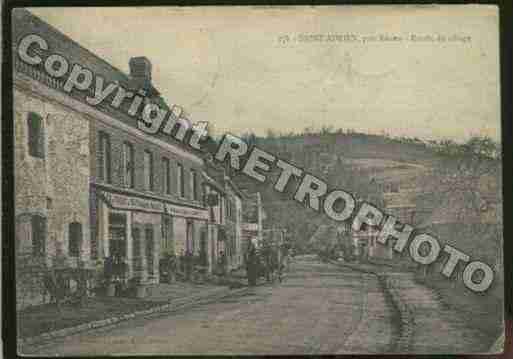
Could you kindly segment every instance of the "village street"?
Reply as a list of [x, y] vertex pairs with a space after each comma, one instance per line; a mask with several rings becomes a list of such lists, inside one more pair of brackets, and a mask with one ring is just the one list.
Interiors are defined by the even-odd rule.
[[[73, 336], [41, 347], [24, 350], [24, 354], [36, 353], [44, 355], [159, 354], [301, 354], [364, 352], [369, 353], [382, 353], [396, 350], [395, 344], [399, 335], [398, 316], [391, 303], [387, 300], [375, 276], [330, 264], [320, 263], [312, 256], [305, 256], [295, 260], [283, 284], [263, 285], [218, 302], [151, 318], [128, 321], [116, 327]], [[473, 346], [481, 340], [478, 335], [449, 313], [444, 312], [427, 290], [403, 288], [405, 292], [418, 307], [417, 323], [411, 348], [423, 352], [433, 350], [442, 352], [466, 348], [481, 350]], [[444, 337], [432, 335], [436, 327]]]
[[140, 353], [156, 354], [249, 353], [257, 354], [331, 353], [352, 351], [373, 352], [385, 352], [394, 332], [390, 321], [393, 312], [387, 306], [375, 278], [356, 272], [344, 272], [332, 265], [319, 263], [312, 257], [295, 262], [283, 284], [257, 286], [246, 293], [219, 302], [156, 318], [128, 321], [113, 329], [74, 336], [33, 351], [38, 354], [85, 355], [120, 353], [131, 354]]

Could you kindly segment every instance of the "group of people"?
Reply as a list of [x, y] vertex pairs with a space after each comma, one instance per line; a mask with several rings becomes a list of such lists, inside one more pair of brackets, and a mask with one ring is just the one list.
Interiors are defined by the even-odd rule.
[[252, 242], [250, 242], [246, 255], [245, 262], [248, 281], [249, 286], [256, 286], [258, 278], [263, 277], [269, 282], [274, 281], [275, 277], [282, 283], [284, 271], [287, 267], [290, 260], [289, 253], [281, 248], [270, 246], [264, 246], [258, 250]]
[[196, 266], [207, 266], [206, 261], [207, 259], [203, 253], [196, 257], [190, 250], [184, 250], [182, 249], [179, 256], [167, 253], [160, 261], [160, 272], [161, 278], [165, 281], [172, 282], [176, 278], [184, 280], [191, 280], [192, 275]]

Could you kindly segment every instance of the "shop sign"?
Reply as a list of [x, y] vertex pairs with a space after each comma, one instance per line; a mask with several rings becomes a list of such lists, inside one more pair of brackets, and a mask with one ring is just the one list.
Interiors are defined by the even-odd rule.
[[120, 209], [133, 210], [137, 210], [157, 212], [164, 212], [164, 205], [162, 202], [151, 200], [134, 197], [130, 197], [122, 195], [109, 193], [102, 194], [112, 207]]
[[165, 208], [167, 213], [173, 216], [183, 217], [190, 218], [194, 218], [208, 220], [209, 216], [208, 215], [208, 211], [203, 209], [197, 209], [180, 206], [175, 205], [171, 204], [165, 204]]

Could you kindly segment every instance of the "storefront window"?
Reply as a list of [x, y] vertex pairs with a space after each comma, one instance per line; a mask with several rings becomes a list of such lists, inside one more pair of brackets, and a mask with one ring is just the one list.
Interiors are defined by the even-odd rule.
[[163, 244], [163, 248], [169, 252], [174, 252], [173, 233], [173, 228], [172, 217], [168, 216], [169, 215], [164, 215], [163, 218], [162, 232]]
[[193, 222], [189, 221], [187, 221], [186, 238], [186, 248], [188, 252], [193, 253], [194, 253], [195, 247], [194, 249], [193, 230]]
[[152, 275], [154, 274], [154, 269], [153, 271], [154, 263], [153, 257], [154, 247], [154, 233], [153, 226], [151, 225], [147, 225], [145, 229], [146, 252], [147, 264], [147, 269], [149, 274]]
[[139, 272], [142, 268], [141, 249], [140, 245], [141, 247], [140, 229], [136, 227], [132, 228], [132, 236], [133, 240], [132, 247], [132, 252], [134, 264], [134, 269]]
[[109, 218], [109, 241], [110, 255], [116, 257], [126, 258], [126, 221], [127, 223], [126, 215], [122, 213], [110, 213]]

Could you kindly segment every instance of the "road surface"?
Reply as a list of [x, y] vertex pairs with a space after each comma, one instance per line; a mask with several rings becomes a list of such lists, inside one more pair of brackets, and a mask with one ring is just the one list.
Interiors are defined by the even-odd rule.
[[161, 354], [288, 354], [381, 353], [389, 351], [397, 334], [396, 315], [385, 297], [374, 276], [322, 263], [311, 257], [304, 257], [293, 264], [283, 284], [264, 285], [249, 289], [247, 293], [237, 295], [215, 303], [196, 307], [147, 319], [143, 318], [125, 322], [114, 328], [104, 329], [69, 337], [42, 347], [23, 350], [25, 354], [34, 353], [44, 355]]

